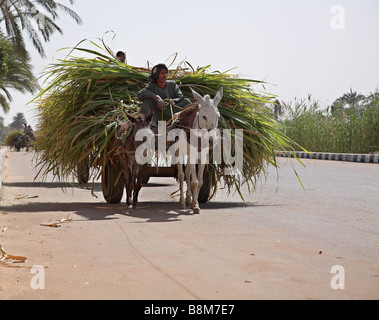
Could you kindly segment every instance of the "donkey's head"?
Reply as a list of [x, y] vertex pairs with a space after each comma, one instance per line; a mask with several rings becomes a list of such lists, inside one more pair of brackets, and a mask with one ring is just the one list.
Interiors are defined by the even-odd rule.
[[141, 114], [143, 113], [139, 113], [136, 115], [131, 115], [127, 113], [126, 115], [130, 122], [128, 123], [133, 127], [131, 127], [129, 136], [130, 136], [129, 140], [132, 141], [132, 148], [135, 150], [140, 145], [144, 142], [142, 141], [136, 141], [135, 137], [137, 132], [142, 129], [146, 129], [150, 128], [150, 124], [152, 119], [153, 113], [153, 108], [151, 108], [148, 113], [147, 115]]
[[221, 87], [214, 98], [212, 100], [208, 94], [203, 97], [196, 92], [191, 89], [194, 97], [200, 106], [199, 111], [199, 128], [209, 130], [217, 128], [220, 115], [219, 111], [217, 107], [222, 98], [223, 92], [223, 88]]
[[135, 137], [137, 132], [141, 129], [145, 129], [149, 128], [153, 113], [152, 107], [147, 116], [141, 113], [134, 115], [126, 114], [129, 120], [130, 121], [120, 123], [116, 129], [116, 137], [115, 142], [116, 154], [119, 154], [125, 151], [131, 152], [135, 151], [142, 142], [136, 141]]

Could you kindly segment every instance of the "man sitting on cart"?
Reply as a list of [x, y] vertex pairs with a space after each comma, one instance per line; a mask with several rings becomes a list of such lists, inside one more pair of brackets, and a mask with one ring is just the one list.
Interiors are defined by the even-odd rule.
[[171, 80], [167, 80], [168, 70], [167, 66], [164, 64], [157, 64], [152, 70], [150, 77], [150, 81], [145, 88], [138, 92], [138, 98], [143, 101], [140, 111], [142, 113], [147, 114], [151, 107], [153, 107], [153, 117], [151, 125], [154, 132], [156, 130], [158, 121], [167, 121], [171, 119], [175, 113], [179, 112], [192, 103], [189, 99], [185, 98], [176, 82]]

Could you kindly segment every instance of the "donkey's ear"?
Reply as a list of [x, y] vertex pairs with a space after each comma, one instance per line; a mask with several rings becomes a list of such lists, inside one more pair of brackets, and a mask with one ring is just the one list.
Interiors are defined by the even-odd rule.
[[191, 88], [192, 93], [194, 97], [201, 105], [204, 104], [205, 100], [204, 102], [204, 98]]
[[133, 123], [135, 123], [137, 121], [136, 118], [128, 113], [126, 113], [127, 118]]
[[151, 107], [145, 119], [145, 123], [150, 124], [151, 121], [153, 116], [153, 107]]
[[217, 106], [221, 100], [223, 95], [223, 87], [221, 87], [218, 91], [216, 95], [213, 100], [215, 108], [216, 106], [217, 108]]

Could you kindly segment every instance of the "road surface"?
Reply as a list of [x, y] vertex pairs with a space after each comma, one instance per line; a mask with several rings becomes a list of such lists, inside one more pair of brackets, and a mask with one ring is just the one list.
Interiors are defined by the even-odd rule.
[[[42, 182], [39, 177], [34, 181], [33, 155], [22, 152], [8, 152], [5, 159], [3, 192], [0, 211], [0, 245], [7, 254], [27, 257], [27, 262], [0, 264], [0, 299], [276, 299], [379, 299], [379, 164], [374, 164], [304, 160], [305, 169], [294, 160], [280, 159], [279, 182], [275, 170], [271, 169], [266, 183], [260, 183], [255, 192], [249, 195], [248, 190], [244, 189], [245, 203], [236, 195], [229, 195], [220, 189], [215, 200], [202, 205], [200, 215], [192, 215], [189, 210], [179, 210], [178, 198], [170, 195], [179, 188], [174, 178], [152, 178], [150, 183], [141, 190], [139, 208], [133, 211], [123, 205], [109, 205], [103, 200], [100, 183], [93, 184], [95, 197], [91, 195], [91, 185], [62, 188], [58, 182], [49, 180]], [[46, 226], [68, 217], [58, 228]], [[304, 190], [297, 180], [293, 167], [300, 176]]]

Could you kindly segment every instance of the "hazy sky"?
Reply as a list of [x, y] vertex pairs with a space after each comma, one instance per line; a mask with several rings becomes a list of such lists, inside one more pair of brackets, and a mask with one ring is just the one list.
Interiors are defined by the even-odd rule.
[[[56, 51], [64, 47], [74, 47], [80, 40], [102, 38], [107, 31], [113, 30], [117, 37], [109, 33], [103, 37], [114, 52], [121, 50], [126, 51], [129, 65], [146, 66], [148, 61], [152, 64], [164, 62], [174, 53], [178, 53], [177, 62], [186, 59], [193, 67], [211, 65], [213, 70], [225, 71], [234, 68], [233, 72], [245, 77], [269, 82], [265, 87], [267, 91], [278, 96], [280, 100], [287, 102], [306, 97], [310, 93], [324, 107], [351, 89], [367, 95], [379, 87], [379, 45], [378, 41], [379, 19], [379, 0], [371, 0], [198, 0], [144, 0], [139, 1], [117, 0], [76, 0], [73, 9], [83, 18], [83, 25], [78, 25], [64, 13], [57, 24], [64, 30], [63, 36], [57, 33], [45, 46], [47, 58], [42, 59], [30, 44], [28, 48], [31, 55], [35, 73], [39, 73], [50, 63], [63, 56]], [[31, 95], [15, 94], [10, 112], [6, 115], [0, 110], [0, 116], [5, 117], [5, 124], [9, 124], [16, 112], [24, 112], [29, 123], [33, 123], [33, 107], [25, 105], [32, 99]], [[69, 1], [61, 0], [59, 2], [69, 5]], [[257, 90], [263, 90], [262, 86], [257, 86]]]

